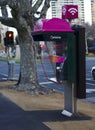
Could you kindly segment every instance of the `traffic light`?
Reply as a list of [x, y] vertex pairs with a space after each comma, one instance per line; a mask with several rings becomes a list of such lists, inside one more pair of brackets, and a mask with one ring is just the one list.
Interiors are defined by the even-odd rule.
[[6, 34], [6, 42], [5, 46], [14, 46], [14, 36], [13, 31], [7, 31]]

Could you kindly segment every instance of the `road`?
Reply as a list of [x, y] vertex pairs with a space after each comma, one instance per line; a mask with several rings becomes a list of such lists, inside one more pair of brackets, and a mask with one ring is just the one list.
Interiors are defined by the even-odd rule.
[[[95, 65], [95, 57], [88, 57], [90, 58], [86, 58], [86, 94], [87, 96], [85, 100], [89, 101], [90, 102], [95, 103], [95, 80], [92, 79], [91, 74], [91, 67]], [[47, 77], [46, 77], [41, 64], [39, 62], [37, 65], [38, 79], [40, 84], [46, 87], [48, 87], [54, 89], [56, 91], [63, 92], [64, 90], [64, 86], [57, 84], [47, 79]], [[0, 61], [0, 80], [6, 80], [8, 77], [8, 63], [6, 62]], [[14, 74], [15, 79], [18, 79], [19, 75], [20, 66], [19, 63], [15, 63], [15, 76]], [[48, 71], [49, 76], [53, 75], [52, 74], [51, 70], [48, 70]]]

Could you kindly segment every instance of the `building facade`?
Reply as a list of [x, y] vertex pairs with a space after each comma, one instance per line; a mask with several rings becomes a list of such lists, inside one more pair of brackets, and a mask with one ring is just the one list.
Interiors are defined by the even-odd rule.
[[84, 23], [85, 21], [85, 16], [84, 12], [85, 14], [84, 9], [84, 0], [51, 0], [51, 7], [52, 13], [52, 17], [56, 17], [61, 18], [62, 16], [62, 6], [65, 5], [71, 4], [78, 5], [78, 11], [79, 9], [78, 13], [80, 13], [78, 15], [79, 17], [77, 21], [81, 23]]
[[95, 24], [95, 0], [91, 0], [91, 14], [92, 24]]

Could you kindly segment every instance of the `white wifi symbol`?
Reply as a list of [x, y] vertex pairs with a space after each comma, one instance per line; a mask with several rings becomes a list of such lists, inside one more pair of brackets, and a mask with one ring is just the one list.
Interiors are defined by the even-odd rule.
[[68, 11], [73, 15], [77, 12], [79, 11], [75, 8], [70, 8]]

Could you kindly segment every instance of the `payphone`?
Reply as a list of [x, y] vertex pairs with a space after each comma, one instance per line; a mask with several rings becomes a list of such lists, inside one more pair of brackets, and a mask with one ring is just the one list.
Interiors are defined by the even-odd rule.
[[[49, 20], [47, 20], [43, 19], [38, 21], [37, 26], [36, 24], [35, 29], [33, 33], [32, 34], [34, 41], [38, 41], [40, 43], [38, 44], [43, 44], [43, 47], [41, 51], [42, 51], [41, 55], [42, 61], [44, 65], [45, 71], [47, 71], [47, 65], [48, 63], [52, 72], [53, 70], [54, 77], [55, 77], [57, 82], [59, 82], [59, 83], [63, 81], [63, 79], [67, 80], [67, 78], [69, 81], [71, 77], [72, 80], [72, 76], [70, 77], [69, 75], [69, 79], [67, 76], [67, 73], [73, 73], [70, 71], [73, 71], [73, 68], [68, 70], [68, 67], [71, 68], [70, 66], [74, 66], [72, 61], [71, 61], [70, 65], [69, 63], [66, 63], [69, 65], [65, 65], [68, 58], [68, 62], [69, 61], [73, 55], [74, 51], [70, 49], [74, 49], [71, 47], [74, 46], [75, 42], [74, 36], [73, 34], [74, 30], [71, 29], [69, 22], [66, 21], [58, 18], [54, 18]], [[69, 51], [71, 50], [70, 54], [68, 53], [68, 49]], [[62, 78], [62, 72], [64, 76]], [[67, 68], [67, 70], [65, 66], [68, 66]], [[50, 79], [50, 78], [48, 75], [47, 77]], [[69, 45], [70, 43], [71, 45], [71, 46]], [[64, 70], [61, 69], [65, 68], [64, 69]], [[71, 59], [74, 60], [73, 58]], [[59, 26], [56, 26], [57, 25]]]
[[[49, 80], [54, 81], [63, 85], [64, 87], [64, 95], [65, 99], [64, 104], [64, 110], [66, 110], [62, 112], [63, 115], [65, 111], [71, 112], [68, 114], [72, 115], [72, 113], [76, 113], [77, 111], [76, 104], [77, 98], [85, 98], [86, 96], [86, 92], [84, 74], [82, 79], [80, 77], [80, 76], [85, 73], [82, 71], [80, 75], [80, 72], [78, 70], [81, 66], [82, 65], [80, 62], [79, 49], [77, 49], [81, 43], [79, 43], [83, 40], [81, 39], [80, 41], [80, 35], [82, 30], [79, 29], [81, 28], [71, 27], [71, 24], [66, 20], [57, 18], [53, 18], [51, 19], [40, 19], [36, 24], [32, 33], [33, 38], [35, 42], [35, 43], [43, 45], [42, 49], [41, 50], [41, 60], [43, 67], [44, 72], [45, 70], [45, 75]], [[81, 82], [83, 78], [84, 81], [82, 83], [82, 90], [81, 87]], [[82, 38], [84, 39], [84, 34]], [[82, 42], [84, 45], [85, 43]], [[81, 51], [84, 53], [86, 52]], [[79, 87], [79, 89], [76, 88]], [[83, 61], [84, 63], [84, 58]], [[77, 58], [78, 56], [78, 60]]]

